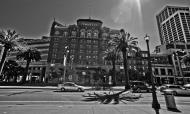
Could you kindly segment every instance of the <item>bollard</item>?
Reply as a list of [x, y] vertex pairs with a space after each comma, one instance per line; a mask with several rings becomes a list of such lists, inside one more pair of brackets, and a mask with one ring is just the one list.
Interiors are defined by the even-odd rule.
[[177, 110], [177, 109], [174, 97], [173, 92], [173, 90], [172, 90], [166, 89], [168, 90], [164, 90], [164, 95], [166, 103], [166, 106], [168, 110]]

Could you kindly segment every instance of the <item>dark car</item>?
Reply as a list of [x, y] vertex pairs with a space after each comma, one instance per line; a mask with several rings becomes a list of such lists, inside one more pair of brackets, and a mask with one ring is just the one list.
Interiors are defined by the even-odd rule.
[[151, 92], [151, 88], [148, 86], [149, 85], [142, 81], [133, 81], [131, 82], [130, 83], [131, 87], [134, 93], [135, 92]]

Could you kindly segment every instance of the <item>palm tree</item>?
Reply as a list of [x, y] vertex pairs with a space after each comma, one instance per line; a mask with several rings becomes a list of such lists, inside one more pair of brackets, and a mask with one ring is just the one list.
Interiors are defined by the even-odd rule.
[[124, 29], [121, 29], [120, 32], [120, 37], [115, 37], [108, 42], [108, 44], [114, 46], [118, 52], [122, 52], [123, 62], [125, 74], [125, 81], [126, 79], [125, 90], [126, 90], [130, 89], [129, 80], [128, 66], [126, 65], [128, 64], [127, 61], [127, 56], [129, 51], [130, 53], [130, 51], [138, 49], [137, 47], [136, 49], [137, 45], [138, 42], [136, 40], [139, 38], [131, 37], [129, 33], [125, 33]]
[[39, 51], [37, 49], [33, 48], [31, 48], [27, 49], [28, 50], [18, 52], [17, 57], [16, 55], [17, 60], [21, 60], [22, 59], [26, 61], [25, 73], [23, 77], [21, 82], [24, 83], [26, 82], [26, 78], [28, 73], [29, 66], [32, 61], [40, 61], [41, 59], [41, 55]]
[[114, 87], [116, 84], [116, 69], [115, 71], [116, 62], [120, 57], [119, 52], [118, 54], [115, 48], [109, 48], [105, 51], [104, 55], [105, 53], [104, 60], [109, 61], [111, 61], [112, 65], [112, 69], [113, 73], [112, 78], [113, 83], [112, 84]]
[[24, 68], [18, 65], [19, 64], [15, 62], [17, 61], [12, 60], [8, 60], [7, 62], [6, 60], [3, 70], [4, 78], [6, 81], [7, 82], [11, 80], [9, 79], [13, 79], [13, 82], [16, 83], [17, 82], [17, 78], [19, 75], [23, 75], [24, 69]]
[[15, 48], [18, 44], [18, 42], [17, 41], [21, 39], [18, 34], [17, 34], [15, 30], [8, 30], [5, 32], [6, 31], [1, 31], [0, 34], [0, 43], [3, 44], [4, 49], [3, 52], [2, 58], [0, 62], [0, 75], [2, 70], [7, 54], [7, 52], [12, 49], [16, 49]]

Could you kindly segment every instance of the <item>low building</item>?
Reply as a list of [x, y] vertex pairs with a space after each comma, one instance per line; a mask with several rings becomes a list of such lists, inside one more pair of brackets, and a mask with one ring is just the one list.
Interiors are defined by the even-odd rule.
[[[168, 67], [173, 67], [173, 73], [172, 73], [174, 78], [176, 82], [174, 83], [180, 83], [178, 84], [186, 83], [190, 82], [190, 65], [183, 62], [182, 59], [184, 55], [189, 54], [190, 50], [190, 43], [176, 42], [172, 43], [158, 46], [157, 45], [156, 50], [157, 54], [152, 54], [152, 58], [153, 57], [157, 55], [165, 56], [165, 60], [168, 59], [168, 62], [165, 62], [164, 67], [168, 69]], [[174, 82], [170, 80], [169, 80], [169, 82]], [[166, 78], [167, 76], [171, 77], [172, 76], [167, 75]], [[159, 77], [162, 77], [160, 76], [156, 75]], [[165, 80], [164, 77], [163, 80]]]
[[[45, 73], [47, 65], [47, 60], [49, 48], [49, 44], [50, 42], [49, 38], [44, 36], [44, 37], [41, 38], [43, 39], [23, 39], [23, 40], [27, 45], [28, 46], [34, 48], [35, 48], [40, 52], [41, 56], [42, 59], [40, 61], [36, 62], [34, 61], [30, 63], [28, 74], [29, 77], [27, 79], [33, 82], [41, 82], [45, 81]], [[13, 60], [17, 61], [19, 65], [21, 65], [23, 67], [27, 66], [26, 65], [26, 61], [18, 60], [16, 60], [16, 56], [18, 52], [19, 51], [12, 51], [8, 53], [7, 60]]]

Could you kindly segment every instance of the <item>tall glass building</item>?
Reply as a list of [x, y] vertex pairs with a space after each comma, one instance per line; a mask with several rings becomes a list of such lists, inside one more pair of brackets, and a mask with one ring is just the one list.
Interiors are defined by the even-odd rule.
[[190, 42], [190, 9], [189, 7], [173, 6], [166, 6], [164, 9], [159, 12], [156, 16], [158, 27], [160, 38], [161, 44], [169, 44], [175, 42], [182, 42], [186, 43]]

